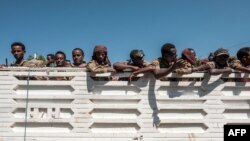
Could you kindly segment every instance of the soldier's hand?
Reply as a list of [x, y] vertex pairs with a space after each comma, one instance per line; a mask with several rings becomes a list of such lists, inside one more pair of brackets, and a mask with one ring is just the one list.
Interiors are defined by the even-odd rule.
[[136, 71], [140, 69], [140, 68], [136, 66], [132, 66], [134, 67], [131, 67], [132, 71]]
[[130, 82], [131, 82], [133, 78], [137, 76], [135, 73], [131, 73], [128, 80], [130, 84]]

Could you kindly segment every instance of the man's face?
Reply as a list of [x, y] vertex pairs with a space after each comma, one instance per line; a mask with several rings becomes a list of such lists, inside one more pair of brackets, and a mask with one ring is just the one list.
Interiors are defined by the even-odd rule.
[[250, 52], [247, 52], [249, 53], [245, 56], [243, 56], [241, 61], [244, 66], [249, 66], [250, 64]]
[[47, 56], [47, 62], [49, 63], [53, 63], [54, 61], [54, 60], [51, 56]]
[[106, 56], [105, 52], [96, 52], [96, 54], [95, 55], [98, 62], [104, 62], [106, 60], [103, 60], [107, 57]]
[[21, 46], [17, 45], [15, 46], [13, 46], [11, 51], [16, 60], [18, 60], [23, 59], [25, 52], [22, 48]]
[[176, 54], [176, 50], [177, 49], [173, 48], [168, 52], [165, 52], [163, 55], [164, 60], [168, 62], [174, 62], [175, 61], [177, 56]]
[[143, 66], [143, 57], [140, 57], [138, 56], [134, 58], [131, 58], [134, 65], [138, 66], [140, 66], [138, 67]]
[[55, 59], [56, 59], [55, 62], [56, 60], [56, 65], [59, 67], [63, 67], [65, 63], [65, 58], [63, 54], [56, 54]]
[[74, 50], [74, 52], [72, 54], [73, 59], [74, 63], [75, 64], [79, 65], [82, 64], [83, 60], [83, 55], [80, 50]]
[[221, 66], [226, 66], [229, 56], [225, 54], [226, 55], [220, 55], [215, 57], [214, 60], [215, 62]]

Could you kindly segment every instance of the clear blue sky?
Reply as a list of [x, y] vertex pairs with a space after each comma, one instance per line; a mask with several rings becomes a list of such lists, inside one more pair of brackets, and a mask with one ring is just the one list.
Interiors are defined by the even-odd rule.
[[82, 48], [85, 53], [85, 60], [90, 61], [94, 46], [98, 44], [103, 44], [108, 47], [109, 57], [112, 63], [128, 59], [130, 50], [137, 48], [143, 49], [146, 55], [145, 59], [149, 61], [156, 57], [160, 56], [160, 48], [165, 42], [170, 42], [176, 45], [179, 57], [183, 49], [189, 47], [194, 48], [197, 52], [198, 57], [206, 57], [211, 52], [215, 51], [217, 48], [222, 47], [229, 49], [230, 53], [234, 55], [239, 48], [245, 46], [250, 46], [250, 0], [0, 0], [0, 64], [4, 64], [7, 57], [11, 63], [14, 59], [10, 52], [10, 44], [15, 41], [21, 41], [26, 45], [27, 49], [26, 58], [30, 54], [36, 53], [44, 55], [61, 50], [67, 54], [67, 58], [71, 60], [71, 52], [73, 48], [78, 47]]

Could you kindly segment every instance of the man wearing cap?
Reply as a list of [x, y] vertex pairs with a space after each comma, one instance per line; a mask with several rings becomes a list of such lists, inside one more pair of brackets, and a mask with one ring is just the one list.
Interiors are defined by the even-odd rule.
[[161, 51], [162, 57], [156, 58], [158, 59], [154, 59], [150, 65], [144, 68], [140, 69], [137, 71], [133, 72], [130, 76], [129, 80], [130, 80], [137, 75], [141, 73], [153, 72], [156, 78], [160, 78], [165, 76], [172, 72], [173, 71], [181, 65], [182, 65], [182, 62], [178, 61], [177, 60], [176, 50], [175, 45], [170, 43], [167, 43], [162, 46]]
[[127, 62], [118, 62], [114, 64], [114, 68], [118, 71], [122, 71], [126, 69], [131, 69], [132, 71], [136, 71], [140, 69], [141, 68], [142, 68], [146, 67], [150, 65], [151, 64], [143, 60], [144, 56], [145, 56], [143, 51], [141, 50], [135, 49], [130, 52], [130, 60]]
[[219, 48], [221, 49], [217, 49], [214, 53], [214, 56], [213, 61], [209, 62], [206, 64], [199, 67], [193, 68], [192, 67], [192, 72], [200, 71], [209, 70], [210, 73], [215, 75], [218, 74], [227, 73], [231, 73], [232, 71], [230, 67], [229, 66], [228, 61], [230, 56], [228, 50], [227, 50], [223, 48]]

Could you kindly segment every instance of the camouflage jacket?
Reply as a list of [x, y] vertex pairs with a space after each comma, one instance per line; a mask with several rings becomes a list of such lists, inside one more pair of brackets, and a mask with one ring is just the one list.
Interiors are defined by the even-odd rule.
[[164, 68], [168, 68], [173, 64], [169, 64], [162, 59], [164, 58], [156, 58], [158, 59], [154, 59], [151, 64], [151, 65], [156, 67], [156, 69]]
[[107, 64], [106, 65], [102, 65], [98, 64], [95, 60], [91, 60], [87, 65], [87, 69], [91, 71], [92, 72], [99, 73], [103, 73], [107, 72], [107, 69], [111, 67]]

